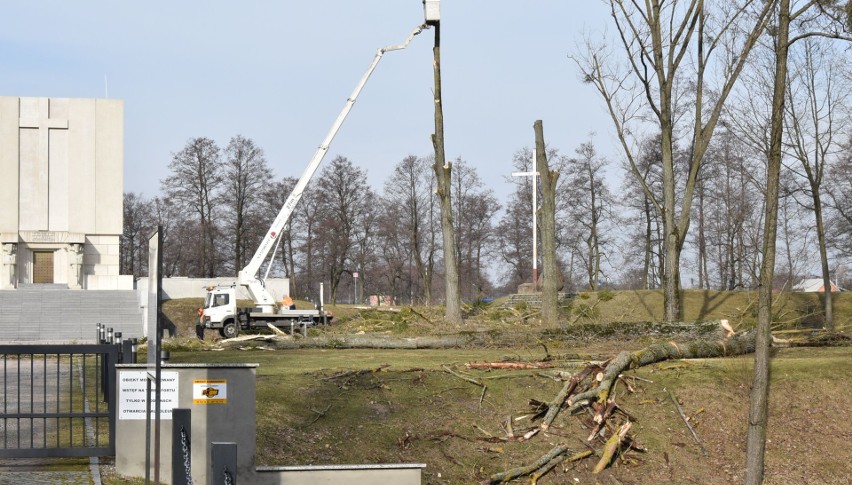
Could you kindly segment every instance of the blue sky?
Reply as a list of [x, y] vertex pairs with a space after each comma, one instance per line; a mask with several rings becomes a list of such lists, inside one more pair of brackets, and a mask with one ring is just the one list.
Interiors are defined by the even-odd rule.
[[[421, 0], [201, 1], [70, 1], [7, 2], [0, 18], [0, 94], [14, 96], [107, 97], [125, 100], [125, 190], [156, 196], [172, 155], [192, 137], [207, 136], [224, 146], [237, 133], [255, 140], [264, 150], [276, 177], [300, 175], [379, 47], [400, 42], [424, 19]], [[501, 200], [512, 188], [504, 181], [511, 171], [514, 152], [533, 145], [533, 121], [543, 119], [546, 142], [568, 155], [594, 131], [599, 150], [615, 162], [611, 125], [594, 90], [579, 82], [576, 68], [567, 56], [585, 32], [603, 33], [610, 18], [602, 2], [561, 0], [446, 0], [441, 3], [442, 66], [447, 158], [459, 157], [472, 164]], [[408, 49], [386, 54], [331, 147], [326, 162], [340, 154], [367, 169], [370, 183], [379, 189], [393, 166], [409, 154], [424, 156], [433, 153], [429, 136], [433, 132], [432, 73], [433, 30], [416, 37]]]

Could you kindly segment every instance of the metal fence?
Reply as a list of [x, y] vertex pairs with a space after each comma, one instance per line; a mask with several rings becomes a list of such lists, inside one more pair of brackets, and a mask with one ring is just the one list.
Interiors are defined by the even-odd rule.
[[119, 362], [122, 345], [109, 343], [71, 345], [0, 345], [0, 371], [3, 402], [0, 411], [0, 457], [58, 457], [107, 456], [115, 454], [116, 382], [115, 364]]

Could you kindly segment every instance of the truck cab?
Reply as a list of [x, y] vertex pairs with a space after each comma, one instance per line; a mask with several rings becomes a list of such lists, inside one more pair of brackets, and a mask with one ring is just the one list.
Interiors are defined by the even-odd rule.
[[220, 334], [225, 338], [232, 338], [237, 336], [239, 332], [239, 323], [237, 317], [236, 295], [235, 286], [217, 286], [208, 290], [204, 304], [203, 310], [204, 326], [207, 328], [216, 328], [220, 330]]

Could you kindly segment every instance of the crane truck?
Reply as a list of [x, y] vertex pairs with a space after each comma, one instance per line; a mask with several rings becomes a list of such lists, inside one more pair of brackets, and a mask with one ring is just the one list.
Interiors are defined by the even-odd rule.
[[[437, 2], [433, 0], [423, 1], [427, 22], [414, 29], [402, 44], [380, 48], [328, 132], [267, 232], [249, 263], [239, 271], [236, 283], [208, 288], [202, 315], [204, 328], [217, 329], [224, 338], [235, 338], [241, 330], [250, 330], [272, 326], [293, 328], [295, 322], [303, 329], [312, 324], [329, 319], [330, 315], [325, 311], [321, 300], [316, 310], [276, 309], [275, 299], [265, 287], [263, 279], [258, 277], [258, 272], [287, 224], [306, 187], [314, 175], [337, 133], [367, 81], [386, 52], [405, 49], [414, 37], [437, 22]], [[244, 287], [254, 304], [254, 308], [237, 308], [237, 286]]]

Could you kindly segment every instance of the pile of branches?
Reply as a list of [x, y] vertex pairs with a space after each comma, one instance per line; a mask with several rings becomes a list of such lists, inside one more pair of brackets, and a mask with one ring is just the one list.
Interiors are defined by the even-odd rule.
[[[541, 431], [546, 432], [560, 413], [567, 413], [577, 417], [591, 432], [587, 439], [588, 450], [576, 453], [563, 444], [558, 445], [533, 463], [492, 475], [483, 484], [503, 483], [529, 475], [533, 484], [560, 463], [580, 460], [594, 455], [599, 457], [592, 473], [599, 473], [608, 467], [618, 455], [628, 450], [645, 451], [631, 433], [631, 428], [636, 419], [619, 405], [614, 398], [617, 384], [622, 383], [629, 393], [633, 391], [633, 381], [639, 377], [625, 377], [624, 372], [644, 366], [672, 359], [710, 358], [748, 354], [754, 352], [755, 338], [753, 331], [737, 334], [723, 326], [726, 333], [722, 339], [711, 341], [699, 340], [686, 343], [668, 342], [655, 344], [634, 352], [621, 352], [613, 358], [599, 363], [591, 363], [565, 381], [563, 387], [553, 399], [546, 402], [535, 400], [529, 402], [535, 414], [532, 419], [536, 426], [522, 434], [522, 439], [530, 439]], [[699, 445], [703, 446], [680, 409], [676, 399], [670, 394], [686, 425]]]

